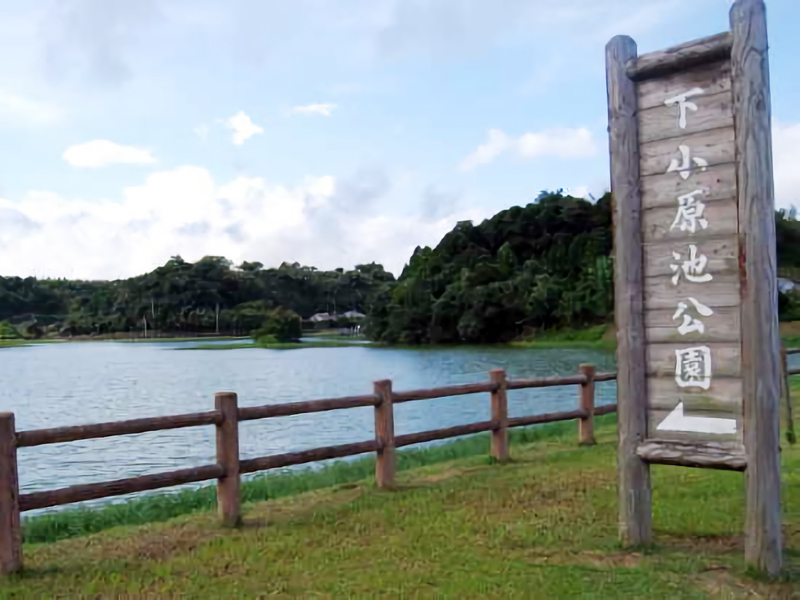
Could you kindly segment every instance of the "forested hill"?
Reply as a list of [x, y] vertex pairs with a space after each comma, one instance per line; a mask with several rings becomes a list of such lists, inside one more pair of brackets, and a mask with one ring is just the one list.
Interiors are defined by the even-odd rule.
[[[317, 312], [361, 311], [369, 315], [364, 330], [372, 339], [394, 343], [463, 343], [498, 342], [513, 339], [528, 331], [566, 327], [579, 328], [613, 320], [613, 278], [611, 201], [609, 193], [594, 203], [557, 193], [542, 193], [531, 205], [510, 208], [477, 225], [461, 222], [433, 248], [417, 248], [397, 281], [379, 264], [358, 265], [352, 270], [320, 271], [314, 268], [285, 263], [278, 268], [264, 269], [262, 263], [246, 262], [236, 267], [223, 257], [206, 257], [193, 264], [176, 257], [150, 273], [126, 280], [93, 282], [0, 277], [0, 331], [4, 319], [32, 335], [52, 334], [69, 335], [142, 331], [146, 322], [148, 328], [173, 333], [213, 333], [246, 335], [262, 325], [270, 308], [285, 307], [306, 318]], [[793, 214], [776, 213], [779, 267], [784, 275], [800, 281], [800, 223]], [[800, 319], [800, 294], [779, 295], [783, 318]]]
[[284, 263], [279, 268], [265, 269], [259, 262], [246, 262], [236, 267], [223, 257], [206, 257], [195, 263], [189, 263], [178, 257], [174, 257], [164, 265], [147, 274], [125, 280], [92, 282], [61, 280], [37, 280], [33, 278], [0, 277], [0, 322], [7, 320], [33, 334], [56, 333], [63, 335], [101, 334], [132, 331], [141, 333], [146, 320], [147, 328], [173, 333], [212, 333], [246, 335], [262, 325], [268, 311], [279, 306], [288, 307], [305, 318], [322, 311], [364, 311], [367, 299], [381, 283], [393, 281], [395, 277], [378, 264], [359, 265], [353, 270], [320, 271], [312, 267]]
[[527, 328], [570, 326], [577, 327], [606, 321], [613, 312], [612, 238], [610, 193], [594, 203], [556, 193], [540, 195], [537, 201], [526, 206], [510, 208], [477, 225], [466, 222], [459, 223], [435, 248], [417, 248], [397, 282], [370, 307], [369, 335], [383, 341], [405, 343], [499, 342], [515, 338]]
[[[607, 193], [594, 204], [559, 193], [541, 193], [534, 203], [505, 210], [480, 224], [460, 223], [434, 248], [417, 248], [397, 282], [377, 298], [378, 302], [370, 308], [369, 334], [376, 339], [394, 343], [500, 342], [513, 339], [526, 332], [544, 328], [576, 328], [611, 322], [613, 318], [613, 281], [611, 196]], [[794, 215], [776, 212], [779, 267], [784, 274], [800, 281], [800, 223]], [[800, 320], [799, 295], [780, 294], [781, 317]]]

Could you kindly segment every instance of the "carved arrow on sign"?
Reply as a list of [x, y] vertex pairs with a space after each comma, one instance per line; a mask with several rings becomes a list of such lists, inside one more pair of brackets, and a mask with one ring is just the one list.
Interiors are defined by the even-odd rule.
[[681, 401], [675, 408], [657, 427], [658, 430], [689, 432], [724, 434], [736, 434], [736, 419], [685, 416], [684, 411], [684, 407]]

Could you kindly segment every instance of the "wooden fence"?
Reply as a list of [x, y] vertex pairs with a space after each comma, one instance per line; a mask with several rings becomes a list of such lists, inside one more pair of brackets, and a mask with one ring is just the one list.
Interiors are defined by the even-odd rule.
[[[508, 459], [508, 428], [570, 420], [578, 420], [578, 442], [582, 445], [594, 444], [593, 417], [616, 412], [616, 404], [595, 407], [595, 383], [616, 380], [617, 373], [596, 373], [593, 365], [581, 365], [577, 375], [527, 379], [507, 380], [504, 369], [490, 371], [490, 382], [399, 392], [394, 392], [390, 380], [375, 382], [373, 394], [312, 401], [239, 408], [236, 393], [224, 392], [215, 394], [215, 410], [205, 412], [38, 430], [16, 431], [14, 413], [0, 413], [0, 573], [14, 572], [22, 568], [20, 512], [90, 500], [216, 479], [218, 512], [224, 526], [236, 526], [241, 522], [240, 476], [244, 474], [372, 452], [377, 453], [375, 482], [379, 488], [392, 488], [395, 480], [395, 448], [487, 431], [491, 432], [490, 456], [501, 462]], [[216, 429], [216, 464], [105, 482], [71, 486], [60, 489], [18, 494], [17, 448], [196, 426], [214, 425]], [[366, 406], [373, 406], [375, 418], [374, 438], [366, 441], [243, 460], [239, 456], [238, 422]], [[486, 392], [490, 394], [491, 420], [411, 434], [395, 435], [393, 404]], [[580, 385], [576, 410], [510, 418], [507, 414], [507, 390]], [[788, 376], [800, 374], [800, 368], [788, 369], [787, 355], [800, 354], [799, 349], [782, 349], [783, 392], [786, 402], [789, 441], [795, 443]]]
[[796, 443], [796, 436], [794, 427], [790, 387], [789, 380], [789, 376], [800, 375], [800, 369], [797, 368], [793, 369], [788, 369], [788, 355], [796, 354], [800, 354], [800, 348], [788, 349], [781, 347], [781, 381], [782, 395], [785, 401], [785, 417], [787, 425], [786, 436], [788, 442], [792, 444]]
[[[491, 456], [500, 461], [508, 459], [508, 428], [577, 419], [579, 444], [594, 444], [593, 416], [616, 412], [616, 404], [594, 407], [595, 383], [616, 379], [616, 373], [596, 373], [593, 365], [581, 365], [578, 375], [529, 379], [506, 380], [505, 370], [492, 370], [488, 382], [400, 392], [393, 391], [391, 380], [379, 381], [374, 384], [374, 393], [360, 396], [239, 408], [236, 393], [222, 392], [215, 395], [215, 411], [95, 424], [16, 432], [13, 413], [0, 413], [0, 571], [5, 574], [22, 568], [20, 512], [190, 483], [216, 479], [218, 511], [223, 525], [234, 526], [241, 522], [240, 478], [242, 474], [373, 452], [377, 454], [375, 478], [378, 488], [391, 488], [395, 480], [395, 449], [409, 445], [487, 431], [491, 431]], [[77, 485], [60, 489], [18, 494], [17, 449], [48, 444], [213, 424], [216, 428], [216, 464], [91, 484]], [[238, 422], [366, 406], [374, 407], [374, 438], [364, 441], [297, 452], [240, 460]], [[411, 434], [395, 435], [393, 405], [399, 403], [487, 392], [491, 395], [491, 420]], [[507, 412], [507, 391], [565, 385], [580, 385], [576, 410], [509, 418]]]

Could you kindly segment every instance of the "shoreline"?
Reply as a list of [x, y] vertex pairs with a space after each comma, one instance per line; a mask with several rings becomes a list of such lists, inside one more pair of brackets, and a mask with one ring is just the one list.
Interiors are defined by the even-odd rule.
[[[417, 345], [393, 344], [360, 340], [352, 342], [352, 338], [337, 339], [331, 336], [309, 334], [309, 337], [320, 337], [315, 341], [262, 344], [242, 340], [250, 340], [249, 336], [235, 337], [229, 336], [209, 337], [117, 338], [113, 337], [73, 338], [15, 339], [0, 340], [0, 349], [25, 347], [43, 344], [102, 342], [141, 343], [149, 344], [187, 342], [196, 342], [197, 345], [177, 350], [222, 350], [255, 349], [290, 350], [294, 349], [352, 347], [425, 350], [440, 350], [477, 347], [503, 347], [523, 350], [574, 349], [606, 351], [612, 352], [617, 348], [616, 339], [606, 334], [598, 339], [581, 339], [581, 331], [562, 334], [554, 334], [531, 339], [489, 344], [421, 344]], [[780, 335], [783, 346], [787, 348], [800, 348], [800, 336], [795, 325]], [[208, 343], [209, 342], [227, 342], [231, 344]]]

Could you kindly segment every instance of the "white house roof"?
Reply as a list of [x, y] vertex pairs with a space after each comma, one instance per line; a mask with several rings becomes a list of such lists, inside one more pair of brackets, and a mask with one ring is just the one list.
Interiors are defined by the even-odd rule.
[[357, 311], [353, 310], [354, 311], [349, 311], [345, 312], [342, 316], [346, 318], [364, 318], [366, 315]]
[[324, 312], [322, 313], [318, 313], [309, 318], [309, 321], [315, 322], [319, 322], [333, 320], [333, 317], [328, 312]]

